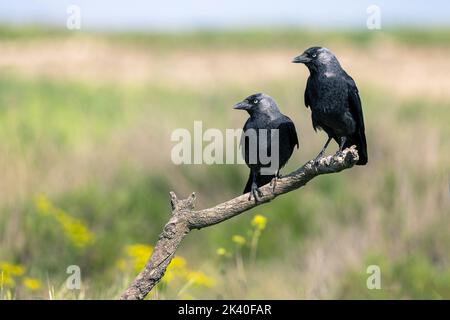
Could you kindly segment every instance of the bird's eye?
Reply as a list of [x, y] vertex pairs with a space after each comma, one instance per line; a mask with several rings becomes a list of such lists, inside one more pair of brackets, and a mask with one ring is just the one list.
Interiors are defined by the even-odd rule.
[[253, 102], [254, 104], [258, 104], [258, 100], [256, 98]]
[[315, 53], [311, 55], [313, 57], [311, 58], [316, 58], [317, 57], [317, 53], [316, 55]]

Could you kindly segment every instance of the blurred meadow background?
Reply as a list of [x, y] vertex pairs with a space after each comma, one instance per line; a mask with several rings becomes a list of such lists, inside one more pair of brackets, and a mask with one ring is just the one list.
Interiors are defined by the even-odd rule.
[[[143, 266], [170, 213], [169, 190], [184, 198], [195, 190], [198, 208], [209, 207], [240, 194], [248, 176], [246, 165], [174, 165], [170, 159], [172, 131], [178, 128], [193, 130], [194, 120], [203, 120], [203, 128], [241, 128], [248, 115], [232, 110], [232, 105], [252, 93], [264, 92], [275, 98], [283, 112], [293, 118], [300, 136], [300, 150], [295, 152], [284, 172], [298, 168], [317, 154], [327, 137], [312, 130], [309, 110], [303, 106], [303, 94], [308, 74], [306, 67], [290, 64], [292, 58], [313, 44], [329, 47], [359, 86], [364, 112], [369, 150], [369, 165], [317, 178], [305, 187], [226, 222], [187, 235], [162, 281], [150, 295], [149, 299], [361, 299], [450, 299], [450, 209], [449, 205], [450, 139], [450, 26], [419, 25], [388, 25], [380, 30], [367, 30], [365, 6], [350, 26], [314, 28], [312, 24], [283, 26], [274, 18], [274, 26], [237, 24], [239, 28], [205, 26], [186, 28], [182, 22], [174, 31], [162, 23], [159, 28], [125, 27], [112, 23], [71, 30], [65, 29], [65, 6], [60, 13], [64, 22], [46, 17], [48, 23], [36, 25], [43, 12], [22, 16], [23, 6], [1, 7], [0, 12], [0, 270], [0, 299], [116, 299]], [[81, 268], [81, 290], [70, 290], [66, 287], [67, 267], [74, 264]], [[366, 283], [370, 264], [381, 268], [381, 290], [368, 290]], [[338, 146], [332, 143], [327, 152], [334, 153]], [[170, 18], [159, 19], [171, 27]], [[88, 21], [97, 21], [87, 12]]]

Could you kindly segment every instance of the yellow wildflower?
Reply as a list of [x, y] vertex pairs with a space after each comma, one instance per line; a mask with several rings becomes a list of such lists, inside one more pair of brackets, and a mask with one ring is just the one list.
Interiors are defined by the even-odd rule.
[[246, 243], [246, 239], [243, 236], [239, 235], [233, 235], [232, 237], [232, 241], [239, 245], [240, 246], [244, 245]]
[[196, 271], [189, 271], [187, 275], [187, 279], [195, 285], [209, 287], [211, 287], [215, 285], [215, 280], [212, 278], [205, 275], [204, 273]]
[[186, 266], [186, 261], [183, 257], [177, 256], [175, 256], [170, 263], [167, 268], [164, 276], [162, 280], [167, 283], [171, 281], [177, 276], [183, 276], [185, 275], [187, 271]]
[[142, 244], [132, 244], [134, 245], [130, 245], [126, 246], [126, 252], [128, 256], [133, 257], [141, 257], [144, 255], [148, 256], [145, 258], [148, 258], [152, 252], [153, 251], [153, 247], [148, 245]]
[[22, 281], [23, 285], [27, 288], [32, 291], [40, 289], [41, 285], [41, 282], [37, 279], [29, 277], [25, 277]]
[[8, 274], [2, 271], [0, 271], [0, 288], [3, 287], [13, 287], [15, 286], [15, 282], [13, 278]]
[[153, 247], [148, 245], [140, 244], [133, 244], [135, 245], [130, 245], [126, 246], [126, 252], [129, 257], [132, 258], [133, 268], [133, 269], [136, 273], [141, 271], [144, 267], [153, 250]]
[[54, 213], [55, 218], [59, 222], [63, 229], [66, 235], [72, 242], [75, 246], [81, 248], [86, 246], [90, 244], [94, 241], [94, 234], [90, 231], [88, 229], [81, 220], [78, 219], [71, 216], [67, 213], [60, 209], [56, 209]]
[[262, 231], [263, 230], [265, 229], [267, 222], [267, 218], [261, 215], [255, 215], [251, 222], [252, 226], [253, 226], [257, 229]]
[[162, 279], [161, 280], [162, 283], [168, 283], [174, 280], [175, 276], [175, 273], [171, 271], [171, 270], [167, 268]]
[[38, 211], [40, 213], [44, 215], [48, 215], [52, 206], [52, 205], [49, 200], [44, 196], [46, 195], [38, 195], [35, 199], [35, 204]]
[[175, 256], [170, 263], [168, 267], [168, 268], [181, 269], [185, 267], [186, 265], [186, 260], [183, 258], [179, 256]]
[[57, 208], [43, 195], [40, 195], [35, 198], [35, 205], [38, 212], [43, 215], [52, 217], [63, 227], [64, 233], [75, 246], [81, 248], [86, 246], [90, 244], [94, 241], [94, 235], [85, 225], [81, 220], [73, 217], [69, 214], [61, 209]]
[[11, 264], [12, 263], [2, 262], [4, 263], [0, 263], [0, 271], [4, 273], [5, 274], [12, 276], [21, 276], [25, 273], [25, 269], [23, 266], [19, 265]]
[[222, 247], [218, 248], [216, 252], [217, 254], [217, 255], [221, 256], [225, 256], [227, 253], [226, 249]]

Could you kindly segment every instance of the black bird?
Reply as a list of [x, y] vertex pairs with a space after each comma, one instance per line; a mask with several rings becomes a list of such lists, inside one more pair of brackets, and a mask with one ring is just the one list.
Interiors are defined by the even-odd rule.
[[[244, 133], [242, 141], [243, 145], [243, 155], [246, 163], [250, 169], [250, 174], [243, 193], [250, 192], [249, 199], [250, 201], [252, 194], [257, 202], [257, 196], [263, 196], [258, 188], [270, 182], [273, 183], [273, 188], [275, 188], [276, 182], [280, 175], [279, 171], [287, 162], [291, 156], [295, 146], [299, 146], [297, 134], [294, 124], [290, 118], [282, 114], [274, 100], [269, 96], [259, 92], [248, 97], [243, 101], [235, 105], [233, 109], [245, 110], [249, 113], [250, 117], [246, 122], [243, 129]], [[278, 161], [272, 162], [265, 161], [260, 155], [272, 157], [271, 148], [278, 151]], [[271, 135], [275, 134], [274, 129], [278, 129], [278, 141], [274, 140], [275, 146], [272, 146]], [[261, 134], [264, 130], [259, 129], [266, 129], [266, 135]], [[254, 140], [250, 135], [254, 133]]]
[[357, 86], [354, 81], [342, 68], [336, 57], [329, 49], [320, 47], [311, 47], [302, 54], [293, 59], [292, 63], [304, 63], [311, 73], [308, 79], [304, 97], [305, 106], [311, 108], [312, 122], [314, 130], [323, 129], [328, 135], [328, 139], [323, 148], [316, 158], [316, 160], [322, 156], [332, 138], [339, 144], [339, 152], [348, 147], [356, 145], [359, 155], [359, 159], [356, 165], [365, 165], [368, 160], [367, 147], [362, 108]]

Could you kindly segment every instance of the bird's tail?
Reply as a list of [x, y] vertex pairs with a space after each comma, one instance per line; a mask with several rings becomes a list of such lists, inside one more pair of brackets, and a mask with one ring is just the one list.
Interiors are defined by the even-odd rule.
[[[272, 181], [272, 179], [276, 176], [272, 175], [262, 175], [258, 174], [256, 181], [257, 185], [257, 187], [260, 187]], [[251, 191], [251, 186], [253, 181], [252, 176], [252, 172], [250, 172], [248, 180], [244, 189], [243, 194], [247, 193]]]
[[360, 129], [348, 138], [346, 144], [345, 142], [344, 148], [347, 148], [353, 146], [351, 145], [356, 145], [356, 146], [358, 153], [359, 159], [356, 165], [366, 165], [368, 161], [367, 145], [364, 131]]

